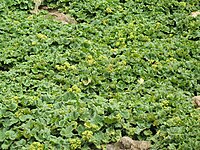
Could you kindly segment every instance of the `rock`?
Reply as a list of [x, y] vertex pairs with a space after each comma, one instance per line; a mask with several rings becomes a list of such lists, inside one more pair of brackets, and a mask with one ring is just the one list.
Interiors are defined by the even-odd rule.
[[192, 12], [191, 15], [193, 17], [198, 17], [196, 16], [200, 15], [200, 11], [195, 11], [197, 12]]
[[191, 99], [193, 100], [193, 104], [194, 104], [196, 108], [200, 108], [200, 96], [195, 96]]
[[150, 142], [146, 141], [137, 141], [133, 140], [129, 137], [125, 136], [126, 137], [122, 137], [117, 143], [112, 144], [108, 144], [107, 146], [107, 150], [146, 150], [150, 149]]

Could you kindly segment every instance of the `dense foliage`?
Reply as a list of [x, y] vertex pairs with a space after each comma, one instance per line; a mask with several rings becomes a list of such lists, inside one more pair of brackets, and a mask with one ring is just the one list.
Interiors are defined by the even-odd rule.
[[200, 94], [200, 40], [200, 16], [191, 17], [189, 13], [200, 10], [199, 0], [186, 0], [182, 1], [174, 0], [125, 0], [103, 0], [99, 1], [93, 0], [46, 0], [43, 4], [53, 8], [58, 8], [76, 18], [79, 24], [71, 25], [64, 25], [57, 21], [46, 18], [46, 10], [37, 15], [30, 14], [30, 10], [35, 6], [31, 0], [7, 0], [0, 3], [0, 102], [0, 141], [1, 149], [28, 149], [32, 150], [53, 149], [104, 149], [107, 143], [116, 142], [121, 137], [126, 135], [136, 140], [147, 140], [152, 142], [152, 149], [178, 149], [183, 150], [200, 148], [200, 125], [199, 110], [195, 109], [191, 102], [191, 97]]

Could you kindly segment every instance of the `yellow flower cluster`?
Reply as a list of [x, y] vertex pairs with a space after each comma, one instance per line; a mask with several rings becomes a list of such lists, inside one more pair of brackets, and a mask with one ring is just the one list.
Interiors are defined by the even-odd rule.
[[44, 149], [44, 145], [39, 143], [40, 142], [34, 142], [29, 146], [29, 150], [43, 150]]
[[69, 140], [70, 146], [72, 150], [73, 150], [77, 149], [81, 147], [81, 140], [77, 138], [72, 138], [70, 139]]
[[79, 93], [81, 92], [81, 89], [76, 85], [74, 85], [70, 88], [68, 88], [68, 92], [72, 92]]
[[40, 33], [36, 35], [37, 37], [37, 38], [41, 39], [45, 40], [43, 39], [47, 39], [47, 36], [43, 34]]
[[76, 66], [74, 65], [70, 65], [70, 63], [69, 62], [65, 62], [64, 65], [55, 65], [55, 68], [59, 71], [65, 71], [67, 69], [76, 70]]
[[87, 141], [90, 139], [91, 139], [92, 135], [93, 137], [93, 132], [88, 130], [84, 131], [82, 134], [82, 138]]

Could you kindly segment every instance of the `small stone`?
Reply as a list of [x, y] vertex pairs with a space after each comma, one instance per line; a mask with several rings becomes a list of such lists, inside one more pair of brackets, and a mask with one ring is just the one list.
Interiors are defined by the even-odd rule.
[[200, 15], [200, 11], [195, 11], [197, 12], [192, 12], [191, 15], [193, 17], [198, 17], [196, 16]]
[[120, 149], [121, 148], [128, 149], [131, 149], [132, 144], [133, 140], [129, 137], [125, 136], [126, 137], [122, 137], [120, 141], [121, 145]]
[[200, 106], [200, 96], [194, 96], [192, 99], [195, 106], [195, 107], [199, 108]]

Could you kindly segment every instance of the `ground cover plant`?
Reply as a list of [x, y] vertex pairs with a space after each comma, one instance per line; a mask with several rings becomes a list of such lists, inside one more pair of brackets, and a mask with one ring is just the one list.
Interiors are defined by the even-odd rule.
[[38, 14], [31, 14], [30, 10], [34, 9], [34, 3], [30, 0], [7, 0], [0, 3], [0, 127], [0, 141], [1, 149], [39, 150], [48, 149], [105, 149], [106, 145], [117, 141], [123, 136], [128, 136], [135, 140], [151, 141], [151, 149], [165, 149], [196, 150], [200, 148], [200, 126], [199, 109], [195, 109], [191, 101], [192, 97], [200, 94], [200, 40], [200, 15], [192, 18], [191, 13], [200, 10], [199, 0], [185, 0], [181, 1], [173, 0], [146, 0], [103, 0], [99, 1], [91, 0], [45, 0], [42, 5], [57, 9], [76, 18], [77, 24], [66, 24], [46, 17], [47, 11], [43, 10]]

